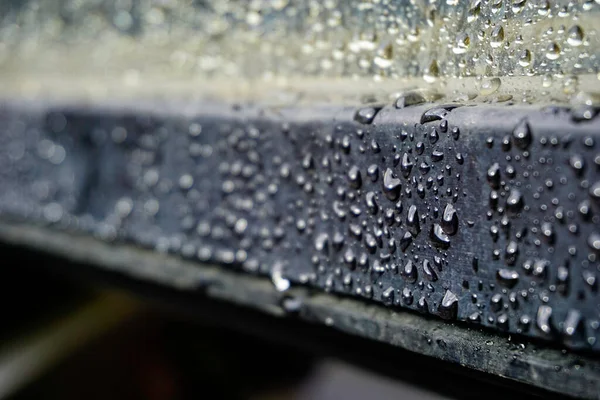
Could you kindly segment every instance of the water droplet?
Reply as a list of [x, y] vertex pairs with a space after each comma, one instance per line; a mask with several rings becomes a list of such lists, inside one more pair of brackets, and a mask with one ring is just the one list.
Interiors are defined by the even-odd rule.
[[447, 204], [444, 210], [442, 219], [442, 223], [441, 225], [445, 233], [450, 234], [448, 235], [453, 235], [457, 232], [458, 228], [458, 216], [455, 209], [451, 204]]
[[402, 292], [402, 297], [403, 301], [406, 305], [410, 305], [412, 304], [414, 300], [412, 292], [408, 287], [405, 287]]
[[548, 266], [549, 262], [547, 260], [539, 259], [534, 262], [532, 268], [532, 275], [537, 278], [544, 279], [546, 278], [547, 274]]
[[429, 281], [434, 282], [438, 280], [438, 278], [437, 274], [433, 268], [433, 267], [429, 261], [429, 260], [425, 259], [422, 264], [423, 270], [425, 276]]
[[440, 317], [448, 320], [455, 319], [457, 315], [458, 307], [459, 302], [457, 297], [454, 293], [449, 290], [448, 289], [445, 293], [443, 298], [438, 308], [438, 312]]
[[283, 292], [289, 289], [290, 285], [290, 281], [283, 277], [283, 264], [277, 261], [273, 266], [271, 273], [271, 279], [277, 291]]
[[461, 32], [456, 38], [455, 46], [454, 46], [452, 50], [454, 54], [462, 54], [466, 53], [469, 47], [470, 43], [470, 39], [469, 35], [465, 32]]
[[371, 124], [373, 121], [379, 109], [372, 107], [366, 107], [358, 110], [354, 116], [354, 120], [362, 124]]
[[348, 174], [349, 182], [350, 182], [350, 186], [355, 189], [359, 189], [362, 185], [362, 182], [361, 173], [358, 167], [354, 166], [349, 170]]
[[413, 239], [413, 235], [408, 231], [406, 232], [405, 232], [400, 241], [400, 247], [402, 251], [406, 251], [406, 250], [410, 244], [411, 244]]
[[412, 170], [413, 165], [414, 165], [409, 156], [407, 153], [404, 153], [401, 163], [401, 169], [402, 173], [405, 178], [408, 178]]
[[497, 293], [491, 297], [490, 302], [490, 307], [492, 311], [496, 312], [500, 311], [503, 307], [503, 299], [501, 294]]
[[490, 43], [491, 47], [496, 48], [500, 47], [501, 46], [504, 39], [504, 31], [503, 26], [499, 25], [492, 30], [490, 37]]
[[483, 81], [480, 87], [480, 94], [484, 96], [486, 96], [494, 93], [500, 88], [501, 82], [500, 78], [494, 77], [495, 78], [488, 79]]
[[374, 59], [374, 64], [380, 68], [386, 69], [392, 66], [393, 62], [393, 46], [390, 40], [382, 43], [376, 52], [376, 55]]
[[519, 55], [518, 61], [519, 65], [524, 66], [522, 67], [527, 67], [531, 64], [531, 60], [532, 58], [530, 50], [526, 49], [524, 49]]
[[389, 168], [384, 172], [383, 183], [383, 191], [385, 195], [389, 200], [394, 201], [398, 198], [401, 190], [401, 183], [400, 179], [393, 177], [393, 171]]
[[516, 14], [521, 12], [525, 6], [526, 4], [526, 0], [514, 0], [511, 8], [514, 14], [515, 13]]
[[497, 280], [503, 285], [509, 288], [511, 288], [515, 286], [519, 279], [519, 275], [516, 271], [504, 268], [497, 271]]
[[435, 144], [439, 139], [439, 135], [436, 129], [434, 128], [432, 128], [429, 134], [429, 139], [432, 144]]
[[420, 232], [421, 229], [420, 226], [419, 214], [416, 206], [412, 204], [409, 208], [407, 216], [407, 220], [406, 222], [408, 229], [413, 236], [417, 236]]
[[553, 244], [555, 239], [555, 235], [554, 232], [553, 227], [550, 223], [546, 222], [542, 224], [541, 228], [541, 232], [543, 236], [543, 237], [548, 244]]
[[[505, 252], [505, 260], [507, 265], [513, 265], [516, 263], [518, 256], [519, 252], [518, 245], [515, 241], [510, 241], [507, 246]], [[498, 229], [496, 226], [496, 234], [495, 232], [496, 238], [498, 233], [497, 230]]]
[[387, 305], [391, 305], [393, 304], [394, 296], [394, 288], [392, 287], [388, 287], [387, 289], [382, 292], [382, 298], [383, 302]]
[[397, 100], [395, 104], [396, 108], [400, 109], [403, 108], [424, 103], [427, 102], [423, 95], [418, 92], [414, 91], [410, 91], [401, 95]]
[[506, 202], [506, 209], [514, 214], [518, 213], [522, 210], [524, 205], [522, 197], [521, 192], [516, 189], [512, 189], [510, 192]]
[[532, 137], [531, 131], [528, 123], [526, 120], [522, 120], [513, 131], [512, 135], [515, 146], [523, 150], [527, 149], [531, 143]]
[[580, 46], [583, 42], [584, 35], [583, 31], [580, 26], [576, 25], [574, 25], [568, 30], [567, 35], [567, 43], [572, 46], [576, 47]]
[[479, 17], [481, 13], [481, 0], [476, 0], [472, 1], [468, 10], [467, 17], [467, 23], [471, 23], [477, 20]]
[[598, 233], [592, 233], [588, 238], [588, 244], [591, 249], [597, 252], [600, 252], [600, 234]]
[[544, 16], [548, 15], [548, 14], [550, 10], [550, 4], [548, 0], [539, 0], [537, 6], [537, 11], [539, 15]]
[[592, 185], [589, 190], [589, 193], [592, 198], [593, 199], [597, 202], [600, 202], [600, 181], [598, 181]]
[[550, 334], [552, 330], [551, 323], [551, 318], [553, 310], [550, 306], [540, 305], [538, 309], [536, 320], [537, 327], [545, 334]]
[[371, 214], [377, 214], [379, 207], [376, 201], [376, 197], [375, 193], [371, 191], [372, 192], [368, 192], [365, 196], [365, 203], [367, 207], [367, 208]]
[[429, 65], [425, 71], [424, 70], [423, 79], [428, 83], [433, 83], [438, 79], [440, 72], [438, 64], [436, 60], [433, 60]]
[[450, 239], [443, 230], [441, 226], [437, 223], [433, 225], [431, 233], [431, 237], [433, 241], [434, 244], [440, 247], [445, 248], [449, 246], [450, 244]]
[[556, 60], [560, 57], [561, 53], [561, 50], [557, 43], [553, 42], [553, 43], [549, 44], [547, 48], [546, 47], [546, 52], [545, 54], [547, 59], [552, 60]]
[[375, 164], [373, 164], [369, 166], [367, 170], [367, 174], [371, 179], [372, 183], [373, 182], [377, 181], [379, 172], [379, 167]]
[[500, 167], [498, 163], [494, 163], [490, 167], [487, 172], [487, 180], [491, 187], [495, 189], [498, 189], [500, 185]]
[[571, 338], [577, 335], [581, 330], [582, 322], [582, 316], [580, 312], [574, 309], [570, 309], [567, 314], [566, 318], [563, 325], [563, 331], [564, 335]]
[[329, 235], [326, 233], [320, 233], [315, 239], [314, 246], [317, 251], [327, 253], [328, 251]]

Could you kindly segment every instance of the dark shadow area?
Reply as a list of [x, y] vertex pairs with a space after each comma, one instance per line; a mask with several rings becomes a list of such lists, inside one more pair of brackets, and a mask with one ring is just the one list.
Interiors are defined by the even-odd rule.
[[528, 386], [368, 340], [347, 335], [327, 327], [309, 324], [293, 318], [277, 318], [249, 309], [208, 299], [201, 293], [185, 293], [101, 270], [93, 266], [73, 263], [41, 253], [8, 246], [0, 246], [8, 261], [3, 270], [1, 299], [5, 321], [2, 332], [5, 337], [14, 337], [37, 326], [43, 326], [55, 315], [67, 312], [101, 291], [118, 289], [138, 298], [139, 310], [115, 328], [69, 355], [66, 359], [46, 371], [14, 395], [14, 399], [46, 398], [55, 399], [182, 399], [195, 398], [262, 399], [280, 398], [307, 399], [363, 398], [458, 399], [480, 398], [493, 399], [510, 397], [551, 398], [555, 396]]

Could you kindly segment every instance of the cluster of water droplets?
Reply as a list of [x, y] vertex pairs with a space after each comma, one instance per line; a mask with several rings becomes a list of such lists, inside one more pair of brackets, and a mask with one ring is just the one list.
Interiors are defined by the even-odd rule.
[[[58, 70], [71, 72], [70, 78], [101, 76], [122, 79], [126, 86], [153, 87], [157, 82], [201, 77], [205, 83], [234, 83], [236, 87], [258, 81], [294, 86], [294, 81], [304, 77], [302, 87], [306, 92], [309, 81], [336, 78], [365, 79], [376, 82], [395, 82], [400, 87], [408, 77], [411, 83], [428, 86], [447, 96], [501, 102], [514, 98], [520, 101], [547, 101], [549, 96], [585, 102], [597, 102], [600, 45], [596, 23], [600, 5], [597, 1], [547, 0], [476, 0], [456, 2], [441, 0], [428, 2], [379, 0], [325, 1], [255, 0], [251, 1], [211, 0], [202, 2], [133, 0], [95, 1], [53, 0], [49, 1], [8, 2], [0, 6], [0, 69], [6, 76], [23, 75], [40, 79], [39, 73]], [[458, 77], [475, 79], [475, 84], [451, 80]], [[514, 82], [510, 77], [529, 77]], [[223, 88], [219, 93], [223, 97], [229, 92]], [[390, 85], [376, 86], [382, 91]]]
[[[292, 284], [305, 285], [434, 314], [447, 319], [459, 319], [520, 333], [551, 337], [557, 335], [576, 346], [595, 346], [600, 317], [596, 311], [600, 245], [600, 190], [597, 136], [589, 131], [597, 123], [596, 108], [548, 108], [539, 112], [529, 112], [504, 110], [506, 119], [516, 121], [508, 130], [502, 117], [485, 140], [465, 124], [455, 124], [471, 113], [484, 113], [484, 108], [427, 103], [421, 91], [404, 92], [393, 105], [374, 104], [357, 109], [339, 108], [336, 119], [299, 116], [297, 109], [273, 111], [232, 107], [226, 116], [210, 115], [191, 117], [106, 112], [98, 116], [81, 111], [40, 113], [32, 110], [21, 120], [17, 111], [2, 129], [2, 178], [16, 189], [0, 196], [1, 214], [41, 222], [55, 229], [87, 233], [107, 242], [125, 242], [188, 259], [270, 277], [277, 291], [286, 292]], [[570, 130], [552, 135], [547, 120]], [[539, 125], [552, 136], [535, 133]]]
[[[505, 264], [496, 270], [498, 286], [490, 301], [490, 311], [487, 315], [488, 322], [505, 329], [514, 323], [518, 332], [527, 332], [532, 324], [546, 336], [562, 336], [567, 343], [595, 345], [599, 323], [597, 312], [584, 311], [583, 303], [596, 304], [598, 298], [596, 278], [600, 271], [599, 255], [600, 193], [599, 167], [600, 155], [593, 137], [577, 130], [595, 117], [595, 112], [588, 108], [571, 111], [554, 106], [543, 111], [545, 119], [562, 118], [572, 120], [571, 132], [557, 132], [553, 137], [534, 135], [531, 121], [526, 118], [517, 123], [510, 135], [488, 137], [485, 145], [494, 156], [486, 172], [488, 210], [486, 214], [492, 245], [486, 258], [496, 264]], [[483, 313], [473, 313], [472, 320], [480, 319]], [[529, 311], [521, 311], [524, 302]], [[532, 304], [536, 304], [537, 311], [531, 310]]]

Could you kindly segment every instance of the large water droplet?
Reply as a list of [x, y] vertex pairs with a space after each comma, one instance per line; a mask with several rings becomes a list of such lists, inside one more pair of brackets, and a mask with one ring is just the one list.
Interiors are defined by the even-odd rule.
[[501, 81], [499, 77], [495, 77], [493, 78], [487, 79], [482, 82], [480, 88], [480, 94], [484, 96], [490, 95], [494, 93], [499, 89], [501, 85]]
[[355, 113], [354, 120], [362, 124], [371, 124], [376, 115], [379, 110], [378, 108], [370, 107], [366, 107], [360, 109]]
[[503, 285], [509, 288], [511, 288], [515, 286], [519, 279], [519, 275], [516, 271], [509, 269], [504, 268], [497, 271], [497, 280]]
[[447, 248], [450, 244], [450, 239], [443, 230], [441, 226], [437, 223], [433, 225], [431, 233], [431, 237], [434, 244], [438, 246], [443, 248]]
[[411, 92], [404, 93], [398, 98], [395, 104], [396, 108], [400, 109], [406, 107], [421, 104], [427, 102], [423, 95], [416, 91], [409, 91]]
[[580, 46], [583, 42], [584, 35], [583, 31], [580, 26], [576, 25], [574, 25], [568, 30], [567, 35], [567, 43], [572, 46], [576, 47]]

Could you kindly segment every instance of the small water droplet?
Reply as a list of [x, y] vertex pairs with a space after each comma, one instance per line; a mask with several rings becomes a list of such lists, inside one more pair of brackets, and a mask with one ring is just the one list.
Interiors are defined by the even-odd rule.
[[423, 77], [424, 80], [428, 83], [433, 83], [439, 78], [440, 72], [438, 64], [436, 60], [432, 60], [429, 65], [424, 72]]
[[526, 120], [522, 120], [513, 131], [512, 135], [515, 146], [523, 150], [527, 149], [531, 143], [532, 137], [531, 131], [528, 123]]
[[448, 289], [445, 293], [443, 298], [438, 308], [438, 312], [440, 317], [448, 320], [455, 319], [457, 315], [458, 307], [458, 302], [459, 304], [458, 298], [454, 293], [449, 290]]

